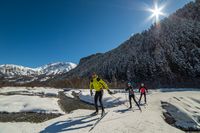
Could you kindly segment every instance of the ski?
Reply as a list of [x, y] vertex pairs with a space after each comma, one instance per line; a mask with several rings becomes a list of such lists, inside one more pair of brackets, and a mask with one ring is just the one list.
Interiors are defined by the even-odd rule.
[[134, 112], [134, 109], [130, 108], [128, 108], [128, 110]]
[[96, 126], [108, 113], [109, 112], [107, 112], [103, 114], [92, 126], [89, 131], [89, 132], [93, 130]]
[[134, 111], [134, 109], [133, 108], [129, 108], [128, 105], [127, 105], [123, 102], [118, 99], [116, 99], [118, 98], [112, 95], [111, 96], [117, 100], [118, 100], [118, 102], [122, 104], [128, 108], [128, 110], [132, 111], [133, 113]]
[[140, 107], [144, 107], [146, 109], [148, 105], [147, 103], [143, 103], [145, 104], [140, 104]]

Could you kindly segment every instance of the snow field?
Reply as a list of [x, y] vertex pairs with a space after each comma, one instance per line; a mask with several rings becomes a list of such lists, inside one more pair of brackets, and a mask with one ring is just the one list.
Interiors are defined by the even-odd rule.
[[[161, 106], [161, 101], [169, 102], [178, 108], [182, 111], [185, 111], [186, 114], [195, 120], [199, 114], [199, 109], [200, 104], [194, 100], [200, 101], [200, 91], [193, 91], [171, 92], [151, 91], [151, 93], [147, 95], [148, 106], [141, 106], [143, 112], [140, 112], [133, 102], [133, 108], [134, 112], [128, 109], [124, 104], [128, 105], [127, 99], [127, 95], [124, 93], [120, 93], [114, 94], [114, 97], [111, 96], [105, 91], [103, 96], [104, 104], [107, 108], [105, 109], [108, 113], [100, 122], [91, 132], [92, 133], [140, 133], [177, 133], [184, 133], [184, 132], [168, 124], [164, 121], [162, 113], [164, 111]], [[96, 116], [90, 116], [89, 114], [93, 113], [95, 110], [76, 110], [68, 114], [65, 114], [57, 118], [46, 121], [42, 123], [34, 124], [26, 123], [22, 122], [16, 123], [0, 123], [0, 132], [5, 133], [9, 132], [24, 133], [53, 133], [57, 132], [62, 133], [88, 133], [92, 125], [96, 122], [98, 117], [100, 117], [100, 114]], [[93, 103], [93, 99], [90, 95], [89, 89], [87, 90], [80, 89], [80, 99], [86, 102]], [[73, 90], [69, 91], [66, 91], [66, 95], [72, 98], [71, 94]], [[136, 93], [138, 99], [140, 94]], [[119, 101], [125, 103], [120, 105]], [[186, 126], [190, 126], [190, 125], [186, 123], [185, 122]], [[79, 90], [74, 90], [79, 93]], [[176, 99], [177, 97], [180, 101]], [[190, 105], [191, 107], [187, 106]]]
[[[59, 91], [64, 91], [61, 89], [46, 88], [40, 87], [31, 88], [27, 87], [4, 87], [0, 89], [0, 93], [4, 94], [9, 93], [16, 93], [17, 91], [17, 95], [0, 95], [0, 112], [16, 113], [17, 112], [28, 112], [47, 113], [53, 113], [64, 114], [64, 113], [60, 108], [57, 101], [59, 100], [58, 98], [48, 97], [42, 97], [36, 96], [37, 93], [41, 93], [45, 95], [48, 95], [53, 96], [51, 95], [57, 96]], [[31, 96], [29, 96], [25, 94], [34, 94]], [[22, 94], [24, 95], [19, 95]]]

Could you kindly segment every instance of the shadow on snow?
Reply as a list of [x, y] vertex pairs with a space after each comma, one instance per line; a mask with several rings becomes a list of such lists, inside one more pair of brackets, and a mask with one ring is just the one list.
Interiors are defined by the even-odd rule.
[[[74, 120], [70, 119], [66, 121], [62, 121], [56, 122], [51, 125], [50, 125], [47, 127], [42, 131], [39, 133], [54, 133], [59, 132], [70, 131], [84, 128], [92, 126], [94, 124], [87, 124], [89, 123], [98, 119], [99, 118], [95, 118], [88, 120], [88, 119], [92, 117], [91, 114], [90, 116], [86, 116], [79, 119]], [[77, 127], [74, 127], [75, 126]]]

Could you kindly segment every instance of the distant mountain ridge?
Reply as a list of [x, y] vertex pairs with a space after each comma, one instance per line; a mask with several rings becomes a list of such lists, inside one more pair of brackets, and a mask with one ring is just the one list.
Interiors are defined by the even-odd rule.
[[36, 68], [31, 68], [18, 65], [8, 64], [0, 65], [0, 72], [7, 76], [32, 76], [45, 74], [46, 75], [52, 75], [61, 74], [67, 72], [76, 67], [76, 64], [69, 62], [56, 62], [58, 63], [53, 63]]
[[4, 78], [6, 82], [16, 82], [23, 83], [32, 82], [37, 80], [44, 81], [50, 78], [60, 74], [66, 73], [75, 68], [77, 65], [73, 63], [69, 62], [58, 62], [56, 63], [52, 63], [45, 65], [41, 67], [35, 68], [31, 68], [18, 65], [8, 64], [6, 64], [0, 65], [0, 77]]

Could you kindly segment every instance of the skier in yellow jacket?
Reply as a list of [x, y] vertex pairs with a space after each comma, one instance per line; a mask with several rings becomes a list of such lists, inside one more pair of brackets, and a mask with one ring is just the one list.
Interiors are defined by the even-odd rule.
[[106, 89], [107, 90], [109, 94], [113, 94], [112, 93], [109, 89], [107, 84], [101, 79], [95, 74], [97, 73], [93, 73], [92, 76], [92, 78], [90, 82], [90, 92], [92, 97], [93, 94], [92, 90], [94, 89], [95, 90], [95, 94], [94, 99], [96, 111], [95, 114], [98, 114], [98, 103], [97, 105], [98, 99], [100, 104], [100, 105], [102, 109], [102, 116], [104, 113], [104, 107], [102, 101], [103, 93], [103, 89]]

